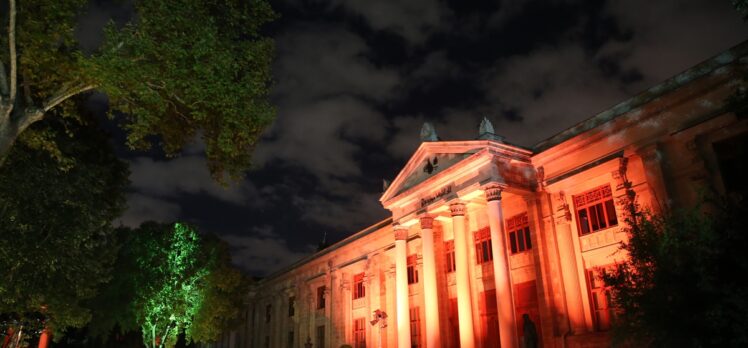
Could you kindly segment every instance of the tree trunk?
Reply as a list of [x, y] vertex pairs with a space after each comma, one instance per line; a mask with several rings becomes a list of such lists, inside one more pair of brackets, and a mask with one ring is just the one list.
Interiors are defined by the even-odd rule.
[[2, 346], [0, 347], [4, 348], [8, 348], [11, 342], [11, 341], [15, 335], [14, 336], [14, 331], [12, 327], [9, 327], [5, 335]]
[[12, 339], [10, 347], [12, 348], [16, 348], [20, 347], [20, 345], [23, 335], [23, 325], [21, 325], [18, 330], [18, 332], [13, 336], [17, 336]]
[[0, 168], [2, 167], [10, 151], [18, 136], [18, 124], [12, 120], [7, 120], [7, 123], [4, 124], [0, 124]]

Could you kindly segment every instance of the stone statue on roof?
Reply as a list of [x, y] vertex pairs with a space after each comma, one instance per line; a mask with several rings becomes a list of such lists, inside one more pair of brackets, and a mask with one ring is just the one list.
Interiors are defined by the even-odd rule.
[[504, 138], [499, 135], [495, 134], [495, 130], [492, 124], [488, 119], [488, 118], [484, 116], [479, 126], [479, 134], [478, 139], [485, 140], [496, 140], [500, 141]]
[[487, 133], [494, 134], [495, 132], [494, 128], [492, 124], [488, 119], [488, 118], [484, 116], [480, 124], [479, 129], [479, 134], [483, 134]]
[[433, 141], [439, 141], [438, 136], [434, 127], [430, 122], [424, 122], [420, 133], [420, 137], [422, 142]]

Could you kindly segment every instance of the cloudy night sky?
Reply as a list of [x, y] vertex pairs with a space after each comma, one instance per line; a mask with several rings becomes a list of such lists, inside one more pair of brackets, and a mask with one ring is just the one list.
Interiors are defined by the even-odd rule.
[[[333, 243], [388, 216], [379, 203], [383, 179], [392, 180], [419, 144], [419, 130], [424, 121], [432, 122], [442, 140], [474, 139], [480, 119], [485, 115], [509, 142], [529, 147], [747, 39], [748, 26], [726, 0], [652, 1], [443, 1], [439, 0], [270, 1], [281, 18], [265, 29], [277, 42], [272, 97], [279, 115], [254, 152], [254, 166], [244, 180], [224, 189], [211, 180], [203, 159], [201, 145], [197, 141], [179, 157], [167, 160], [157, 153], [139, 153], [124, 150], [122, 137], [115, 137], [120, 155], [130, 163], [132, 186], [122, 224], [135, 227], [145, 220], [192, 222], [202, 230], [218, 234], [231, 245], [235, 263], [251, 275], [266, 275], [314, 251], [324, 234]], [[133, 12], [128, 2], [91, 1], [87, 15], [79, 20], [78, 36], [84, 46], [95, 47], [101, 38], [101, 28], [108, 20], [127, 21]], [[104, 111], [107, 98], [94, 94], [89, 103], [93, 110]]]

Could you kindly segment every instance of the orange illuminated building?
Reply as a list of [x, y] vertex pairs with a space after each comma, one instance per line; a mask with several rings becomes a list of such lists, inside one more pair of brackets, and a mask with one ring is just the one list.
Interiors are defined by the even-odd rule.
[[484, 119], [475, 140], [440, 141], [429, 124], [422, 131], [423, 142], [379, 199], [392, 216], [310, 256], [256, 284], [242, 324], [216, 344], [220, 347], [337, 347], [523, 347], [536, 336], [538, 347], [585, 347], [608, 346], [611, 323], [616, 319], [604, 286], [597, 276], [599, 270], [627, 257], [617, 247], [625, 239], [623, 210], [618, 199], [624, 194], [623, 180], [631, 181], [640, 204], [654, 210], [697, 202], [699, 191], [707, 186], [725, 194], [741, 183], [729, 169], [736, 159], [731, 149], [746, 145], [748, 122], [732, 113], [725, 102], [737, 87], [748, 57], [748, 44], [743, 43], [528, 149], [515, 145], [494, 133], [491, 123]]

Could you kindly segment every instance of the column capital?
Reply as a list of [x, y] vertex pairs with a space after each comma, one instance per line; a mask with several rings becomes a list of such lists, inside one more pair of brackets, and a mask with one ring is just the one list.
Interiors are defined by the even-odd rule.
[[554, 220], [557, 225], [570, 224], [572, 216], [569, 205], [566, 200], [565, 193], [562, 191], [555, 195], [557, 202], [558, 206], [554, 215]]
[[502, 187], [497, 184], [490, 184], [483, 188], [484, 189], [487, 201], [501, 200], [502, 197], [501, 194], [503, 190]]
[[393, 225], [395, 240], [407, 240], [408, 230], [408, 228], [397, 223]]
[[431, 229], [433, 228], [433, 224], [434, 218], [430, 216], [426, 215], [424, 215], [419, 217], [420, 225], [421, 229]]
[[451, 203], [449, 206], [451, 214], [453, 217], [458, 216], [464, 216], [466, 211], [466, 206], [464, 203], [460, 202], [454, 202], [456, 203]]

